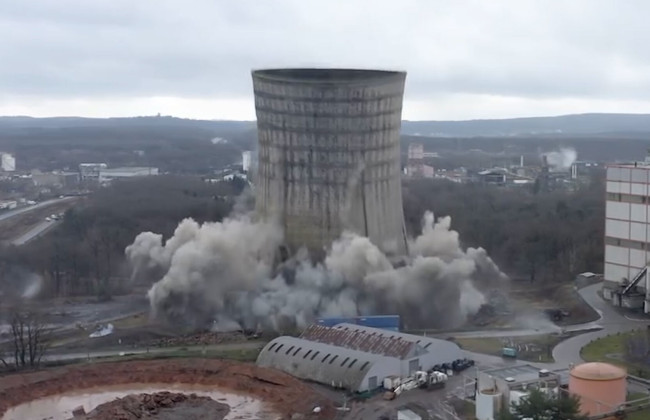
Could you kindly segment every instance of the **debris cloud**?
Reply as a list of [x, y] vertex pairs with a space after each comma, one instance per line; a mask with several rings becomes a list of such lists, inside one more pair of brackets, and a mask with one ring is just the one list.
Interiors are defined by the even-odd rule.
[[134, 276], [151, 276], [160, 273], [148, 294], [154, 316], [200, 328], [211, 326], [217, 329], [270, 329], [281, 331], [291, 328], [303, 328], [319, 316], [347, 316], [381, 314], [400, 314], [410, 328], [456, 327], [460, 325], [486, 301], [481, 290], [499, 283], [506, 278], [482, 248], [462, 249], [458, 233], [452, 230], [450, 216], [435, 220], [433, 213], [428, 212], [424, 215], [422, 234], [411, 242], [407, 264], [396, 269], [382, 251], [367, 238], [351, 232], [345, 232], [330, 247], [324, 260], [314, 265], [304, 249], [278, 267], [273, 266], [276, 252], [283, 243], [282, 230], [275, 224], [254, 221], [247, 215], [233, 217], [218, 223], [205, 223], [200, 225], [191, 219], [182, 220], [171, 238], [164, 242], [162, 236], [149, 232], [142, 232], [125, 251], [133, 269]]
[[545, 154], [548, 164], [553, 170], [558, 171], [564, 171], [568, 170], [577, 159], [577, 153], [575, 149], [571, 148], [561, 148], [558, 150], [546, 153]]

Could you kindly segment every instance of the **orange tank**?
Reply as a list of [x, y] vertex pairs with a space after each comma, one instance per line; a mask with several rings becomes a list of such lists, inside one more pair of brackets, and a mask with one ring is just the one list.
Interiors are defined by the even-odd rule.
[[582, 364], [575, 367], [570, 371], [569, 386], [569, 392], [579, 397], [581, 404], [581, 413], [587, 415], [596, 415], [614, 411], [622, 404], [626, 401], [626, 371], [610, 364], [594, 362]]

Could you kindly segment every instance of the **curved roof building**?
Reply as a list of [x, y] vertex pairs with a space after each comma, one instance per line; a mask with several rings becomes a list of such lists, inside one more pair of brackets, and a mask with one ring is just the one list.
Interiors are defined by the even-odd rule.
[[298, 68], [257, 70], [252, 72], [258, 132], [258, 170], [256, 182], [256, 211], [263, 218], [277, 220], [284, 228], [287, 245], [292, 252], [304, 246], [318, 255], [347, 229], [367, 237], [386, 252], [404, 255], [407, 246], [402, 205], [400, 147], [401, 112], [406, 73], [396, 71]]
[[417, 370], [426, 370], [437, 364], [451, 362], [464, 356], [456, 344], [443, 340], [400, 333], [350, 324], [341, 324], [333, 328], [314, 325], [307, 328], [299, 338], [286, 336], [279, 337], [266, 344], [257, 358], [257, 365], [278, 369], [302, 379], [359, 392], [370, 390], [380, 387], [385, 377], [394, 375], [402, 377], [408, 376]]

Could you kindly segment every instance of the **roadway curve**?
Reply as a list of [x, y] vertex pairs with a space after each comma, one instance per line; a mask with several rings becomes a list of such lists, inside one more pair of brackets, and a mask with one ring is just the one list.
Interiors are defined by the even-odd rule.
[[598, 323], [602, 328], [601, 330], [582, 334], [568, 339], [561, 342], [553, 349], [553, 357], [557, 363], [561, 363], [565, 365], [572, 363], [576, 364], [584, 362], [580, 355], [580, 350], [590, 342], [596, 339], [619, 332], [623, 332], [645, 327], [650, 324], [650, 320], [646, 319], [632, 319], [625, 316], [620, 313], [613, 307], [599, 296], [598, 291], [602, 288], [602, 283], [598, 283], [586, 287], [578, 291], [582, 298], [599, 313], [601, 317]]
[[[650, 319], [634, 319], [624, 316], [599, 296], [598, 291], [602, 288], [602, 282], [579, 289], [580, 296], [600, 315], [600, 319], [596, 321], [572, 326], [565, 331], [578, 331], [600, 329], [596, 331], [587, 332], [567, 339], [555, 346], [552, 353], [555, 363], [527, 363], [541, 368], [554, 369], [565, 369], [571, 364], [583, 363], [580, 353], [581, 349], [591, 341], [614, 333], [628, 331], [650, 325]], [[500, 330], [480, 331], [459, 333], [454, 337], [498, 337], [531, 335], [557, 332], [558, 328], [550, 328], [528, 329], [516, 330], [512, 331]], [[515, 360], [506, 360], [500, 357], [465, 351], [472, 358], [482, 365], [502, 366], [523, 363]]]

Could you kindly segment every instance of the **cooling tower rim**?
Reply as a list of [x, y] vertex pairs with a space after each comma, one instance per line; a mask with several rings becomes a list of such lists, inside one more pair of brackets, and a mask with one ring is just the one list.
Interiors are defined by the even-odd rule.
[[349, 68], [272, 68], [268, 69], [262, 69], [252, 70], [252, 74], [254, 78], [278, 82], [284, 82], [296, 84], [325, 85], [337, 84], [340, 85], [354, 85], [358, 84], [363, 85], [376, 82], [386, 83], [387, 82], [404, 80], [406, 77], [406, 71], [371, 69]]

